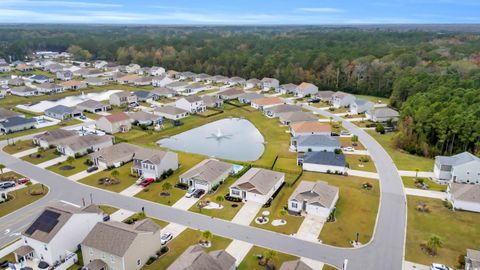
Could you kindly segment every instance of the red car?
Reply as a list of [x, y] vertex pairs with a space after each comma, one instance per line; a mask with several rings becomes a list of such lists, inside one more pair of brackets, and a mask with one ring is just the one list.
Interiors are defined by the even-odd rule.
[[29, 180], [31, 179], [26, 178], [23, 178], [19, 179], [16, 181], [17, 185], [20, 185], [25, 184], [31, 181]]
[[154, 182], [155, 179], [151, 178], [149, 178], [145, 179], [140, 185], [143, 187], [146, 187], [153, 182]]

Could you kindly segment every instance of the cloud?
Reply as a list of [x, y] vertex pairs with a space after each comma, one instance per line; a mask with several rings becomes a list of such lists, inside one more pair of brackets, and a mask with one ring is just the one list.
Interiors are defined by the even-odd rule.
[[89, 2], [81, 1], [71, 1], [41, 0], [4, 0], [0, 0], [0, 5], [5, 6], [16, 6], [14, 7], [23, 6], [44, 6], [59, 7], [82, 8], [104, 8], [120, 7], [124, 6], [120, 4], [108, 3]]
[[343, 10], [334, 8], [322, 7], [305, 7], [303, 8], [299, 8], [296, 10], [306, 12], [323, 13], [338, 13], [343, 12]]

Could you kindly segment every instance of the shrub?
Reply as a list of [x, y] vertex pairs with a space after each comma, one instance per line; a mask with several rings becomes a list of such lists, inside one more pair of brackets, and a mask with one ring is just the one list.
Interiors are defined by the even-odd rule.
[[385, 134], [385, 127], [381, 124], [377, 124], [375, 130], [376, 132], [381, 134]]
[[150, 256], [146, 263], [148, 265], [152, 264], [157, 258], [153, 256]]
[[227, 194], [224, 196], [225, 200], [232, 202], [242, 202], [242, 199], [241, 198], [233, 197], [232, 197], [228, 194]]

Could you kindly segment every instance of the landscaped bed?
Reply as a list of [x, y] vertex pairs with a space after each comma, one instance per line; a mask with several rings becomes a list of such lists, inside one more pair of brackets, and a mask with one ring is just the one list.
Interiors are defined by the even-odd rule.
[[[260, 265], [259, 262], [262, 260], [258, 258], [261, 256], [265, 257], [269, 251], [263, 247], [253, 246], [238, 267], [238, 270], [262, 270], [266, 269], [265, 266]], [[279, 252], [274, 252], [273, 261], [274, 269], [279, 269], [283, 263], [288, 261], [297, 260], [298, 257], [291, 255]]]
[[39, 164], [58, 157], [61, 155], [56, 151], [55, 147], [51, 149], [43, 150], [40, 150], [36, 153], [31, 154], [21, 158], [23, 160], [29, 162], [33, 164]]
[[7, 201], [0, 204], [0, 217], [4, 216], [13, 212], [23, 207], [36, 201], [44, 196], [48, 193], [48, 188], [41, 184], [35, 184], [30, 186], [26, 186], [23, 188], [14, 191], [8, 192], [8, 195], [11, 196], [11, 199]]
[[[467, 248], [476, 249], [480, 248], [480, 215], [476, 213], [460, 211], [453, 211], [447, 208], [441, 200], [421, 197], [407, 196], [408, 204], [408, 221], [406, 243], [406, 260], [427, 265], [434, 262], [445, 264], [451, 267], [457, 267], [457, 257], [465, 255]], [[422, 246], [434, 235], [438, 236], [443, 243], [442, 247], [437, 248], [437, 256], [431, 256], [422, 250]], [[424, 203], [427, 211], [422, 212], [417, 210], [419, 203]]]
[[[137, 176], [131, 176], [131, 163], [127, 163], [122, 166], [121, 167], [103, 171], [89, 176], [85, 178], [80, 180], [79, 182], [96, 187], [104, 189], [115, 192], [120, 192], [135, 183], [138, 178]], [[112, 171], [117, 171], [119, 175], [113, 175]], [[104, 179], [104, 182], [99, 180]], [[105, 179], [110, 179], [106, 181]]]
[[63, 176], [67, 177], [83, 171], [87, 169], [90, 166], [86, 164], [88, 157], [89, 156], [83, 156], [85, 157], [76, 158], [72, 160], [67, 160], [58, 164], [52, 165], [54, 166], [47, 167], [47, 169]]
[[421, 190], [422, 184], [421, 185], [422, 181], [425, 184], [429, 186], [428, 190], [439, 191], [446, 191], [447, 189], [447, 185], [442, 185], [430, 180], [430, 179], [422, 177], [418, 177], [417, 181], [414, 177], [402, 177], [402, 179], [403, 183], [406, 188], [420, 188]]
[[15, 144], [10, 144], [4, 147], [3, 150], [5, 152], [11, 154], [13, 154], [25, 151], [31, 149], [35, 148], [36, 146], [34, 145], [32, 140], [17, 140], [13, 143]]

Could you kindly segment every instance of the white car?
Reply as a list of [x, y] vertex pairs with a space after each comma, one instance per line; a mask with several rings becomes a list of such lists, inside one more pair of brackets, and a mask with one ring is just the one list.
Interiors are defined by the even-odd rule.
[[142, 177], [141, 177], [134, 183], [137, 185], [141, 185], [141, 184], [145, 179]]
[[173, 234], [168, 232], [166, 233], [164, 233], [161, 237], [161, 245], [165, 245], [166, 244], [171, 240], [173, 239]]
[[432, 263], [434, 264], [432, 264], [430, 269], [433, 270], [451, 270], [453, 269], [449, 267], [442, 264]]
[[346, 152], [354, 152], [355, 151], [354, 147], [345, 147], [342, 149]]
[[341, 131], [340, 135], [345, 136], [349, 136], [352, 134], [350, 132], [346, 131]]
[[196, 190], [195, 188], [191, 187], [187, 190], [187, 191], [185, 195], [185, 197], [189, 198], [192, 197]]

